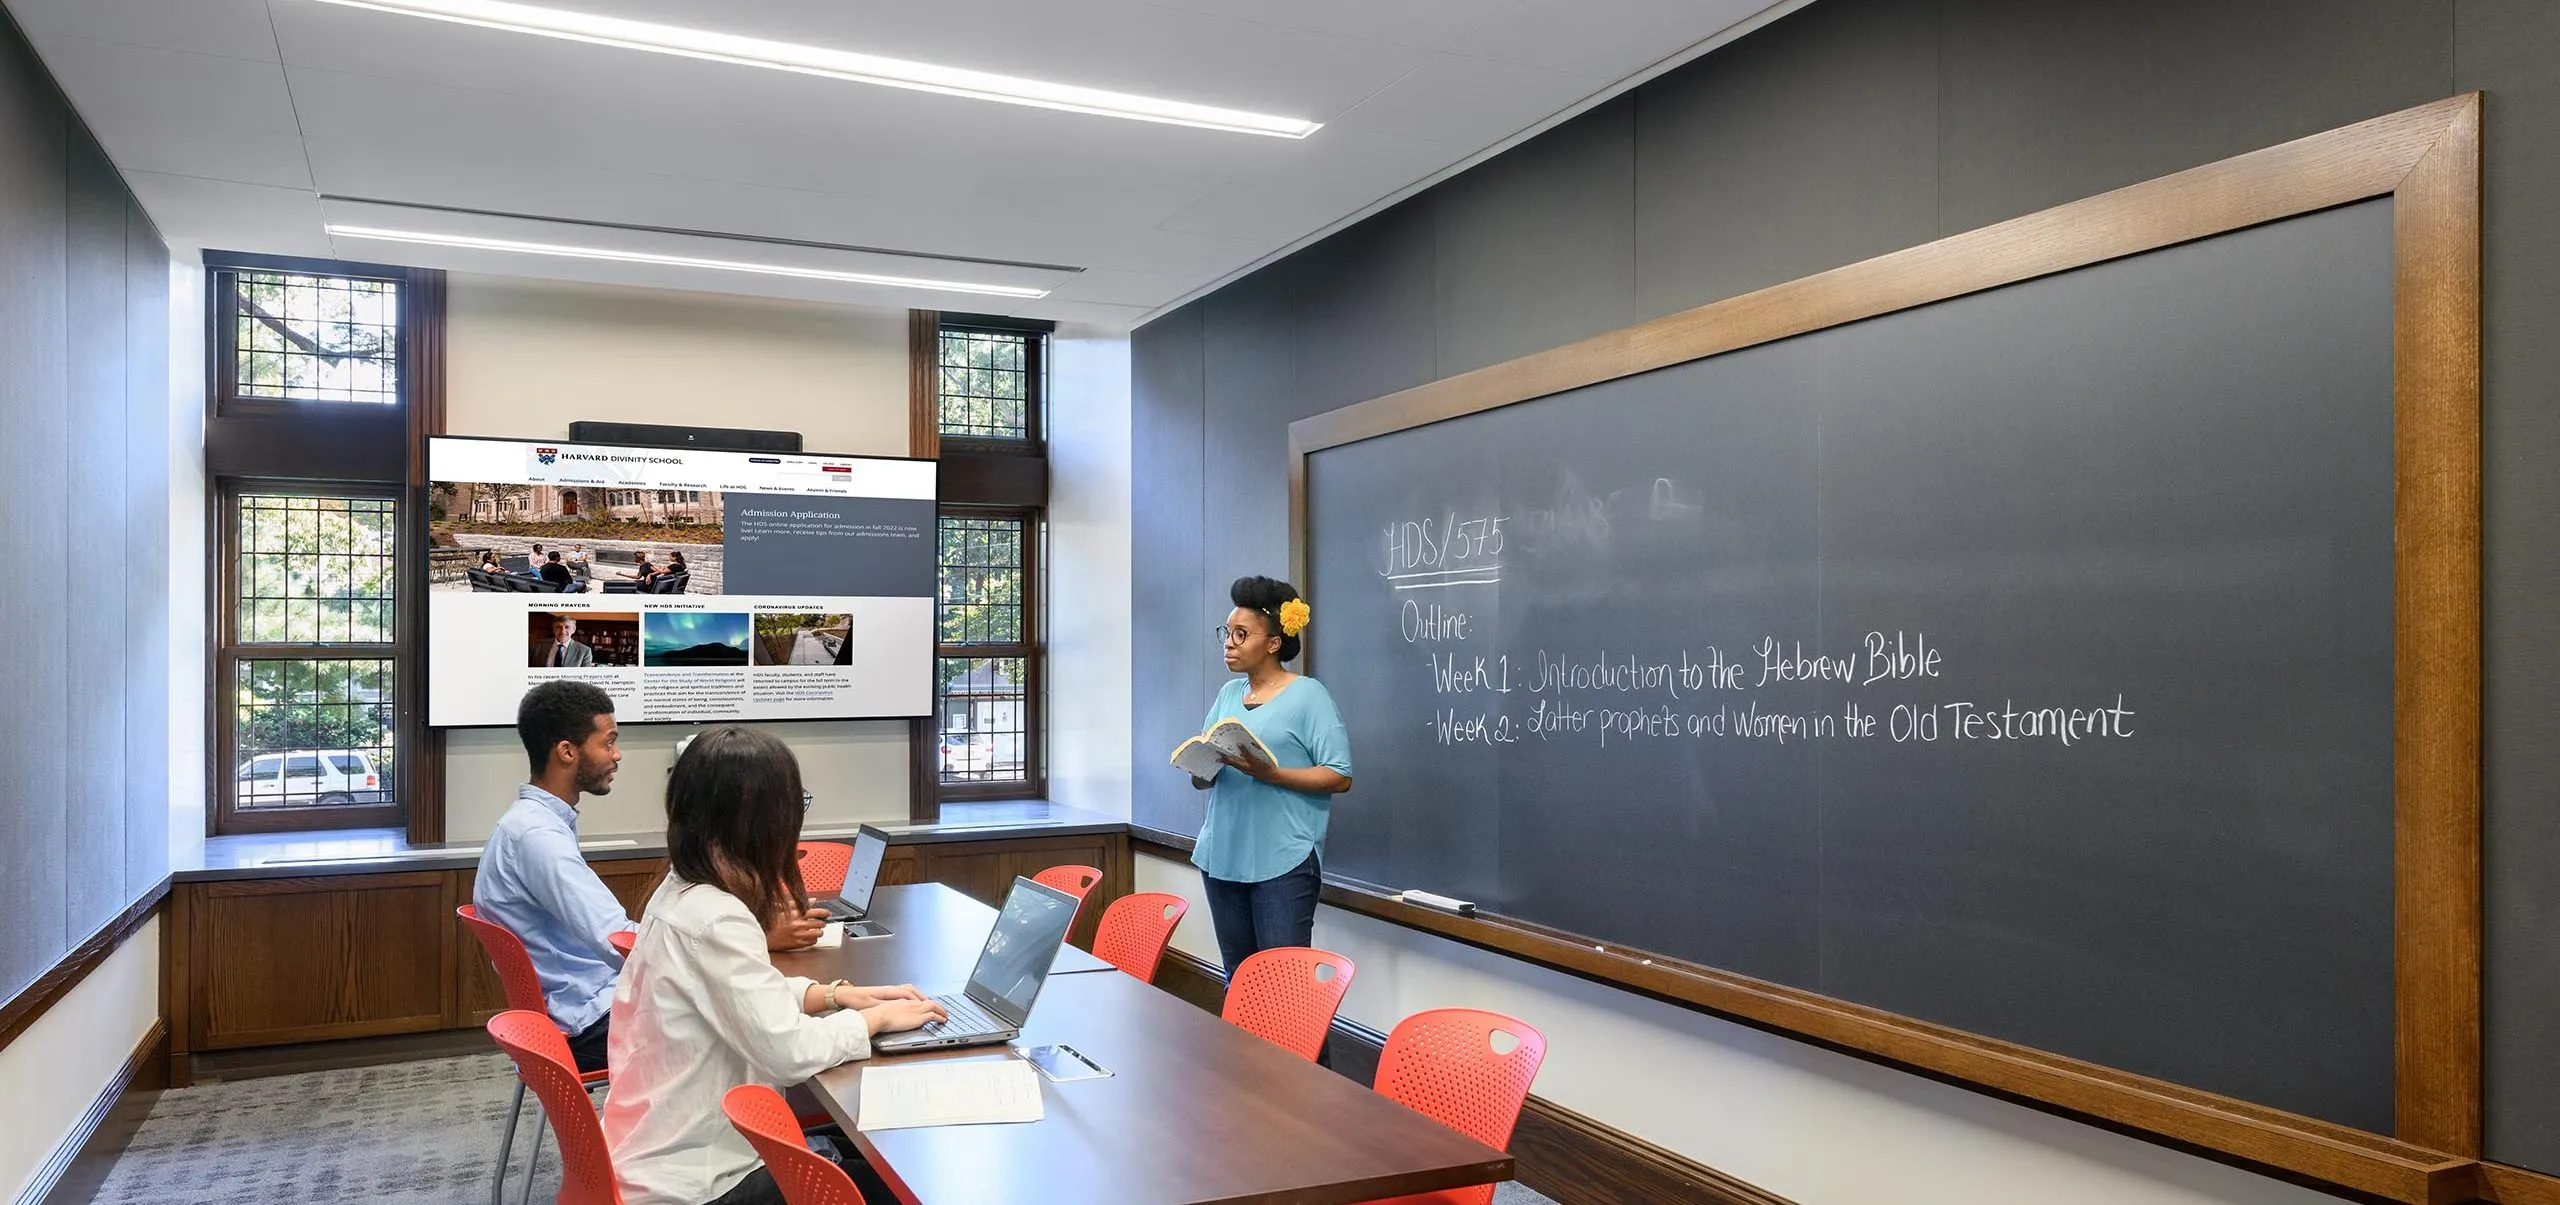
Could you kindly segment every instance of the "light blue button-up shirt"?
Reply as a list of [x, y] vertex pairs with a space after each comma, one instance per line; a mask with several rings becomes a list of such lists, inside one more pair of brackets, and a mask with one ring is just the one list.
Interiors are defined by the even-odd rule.
[[550, 1018], [569, 1035], [578, 1034], [608, 1015], [622, 959], [607, 942], [610, 934], [635, 928], [618, 900], [585, 861], [579, 847], [577, 810], [550, 793], [528, 782], [498, 824], [483, 848], [474, 890], [474, 902], [482, 917], [509, 929], [522, 940], [539, 974]]

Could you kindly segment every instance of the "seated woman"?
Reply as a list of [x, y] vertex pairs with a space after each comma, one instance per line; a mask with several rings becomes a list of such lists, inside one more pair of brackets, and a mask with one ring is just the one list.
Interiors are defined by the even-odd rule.
[[634, 568], [626, 575], [639, 584], [642, 590], [646, 590], [649, 584], [660, 572], [657, 566], [651, 562], [646, 549], [633, 552]]
[[665, 571], [668, 576], [684, 575], [689, 574], [690, 569], [684, 555], [681, 551], [675, 551], [670, 554], [670, 559]]
[[492, 549], [485, 549], [478, 568], [484, 571], [494, 573], [502, 573], [506, 571], [496, 552]]
[[625, 1205], [783, 1205], [775, 1180], [722, 1113], [723, 1094], [742, 1083], [793, 1086], [845, 1061], [868, 1057], [870, 1035], [908, 1029], [942, 1018], [942, 1010], [910, 985], [861, 987], [784, 976], [767, 957], [767, 929], [806, 907], [796, 857], [804, 806], [799, 769], [787, 746], [769, 733], [719, 726], [690, 742], [672, 770], [666, 793], [670, 872], [649, 902], [611, 1003], [609, 1057], [614, 1079], [602, 1119]]

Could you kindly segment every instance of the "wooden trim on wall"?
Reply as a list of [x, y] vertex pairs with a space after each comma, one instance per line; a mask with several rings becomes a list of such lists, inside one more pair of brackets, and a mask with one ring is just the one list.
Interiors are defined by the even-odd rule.
[[429, 581], [427, 549], [427, 438], [447, 432], [447, 274], [440, 269], [411, 269], [407, 272], [404, 361], [407, 378], [407, 439], [404, 511], [415, 519], [404, 524], [399, 537], [403, 554], [402, 604], [398, 625], [401, 644], [408, 651], [400, 665], [399, 715], [400, 737], [410, 771], [399, 786], [406, 803], [407, 840], [413, 844], [441, 843], [446, 839], [445, 731], [425, 724], [426, 604]]
[[1329, 879], [1325, 902], [2144, 1136], [2314, 1182], [2417, 1205], [2464, 1199], [2480, 1147], [2480, 511], [2479, 356], [2481, 97], [2473, 92], [2171, 175], [1317, 415], [1289, 425], [1290, 567], [1296, 581], [1307, 583], [1306, 460], [1312, 452], [2356, 201], [2395, 198], [2396, 506], [2396, 1138], [2372, 1134], [1504, 917], [1463, 918], [1410, 907], [1369, 886]]
[[[1525, 1103], [1510, 1144], [1519, 1182], [1564, 1205], [1795, 1205], [1787, 1199], [1532, 1094]], [[1178, 949], [1166, 950], [1155, 985], [1180, 999], [1213, 1014], [1221, 1008], [1225, 982], [1221, 969]], [[1332, 1069], [1364, 1085], [1371, 1082], [1383, 1046], [1384, 1034], [1336, 1017], [1326, 1044]]]
[[940, 450], [938, 395], [938, 382], [940, 315], [939, 311], [909, 310], [909, 402], [910, 430], [908, 456], [920, 458], [938, 458]]
[[0, 1004], [0, 1048], [5, 1048], [83, 981], [154, 915], [170, 890], [170, 882], [166, 877], [63, 957], [20, 992]]
[[[937, 458], [939, 453], [938, 369], [940, 316], [938, 311], [910, 310], [908, 347], [909, 367], [909, 456], [920, 458]], [[909, 760], [908, 785], [910, 823], [936, 823], [940, 818], [939, 715], [913, 719], [908, 725]]]

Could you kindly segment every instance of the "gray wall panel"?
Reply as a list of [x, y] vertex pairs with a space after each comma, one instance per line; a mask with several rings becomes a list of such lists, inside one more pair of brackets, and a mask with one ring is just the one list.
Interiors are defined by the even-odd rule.
[[2442, 97], [2451, 90], [2452, 0], [2168, 0], [2139, 4], [2013, 0], [1949, 0], [1942, 40], [1942, 234], [1958, 232]]
[[74, 125], [69, 132], [67, 319], [68, 500], [61, 514], [66, 542], [61, 648], [68, 654], [68, 919], [72, 941], [81, 940], [113, 919], [128, 900], [125, 880], [126, 658], [137, 637], [122, 620], [130, 553], [126, 537], [126, 195], [114, 169], [84, 129]]
[[[1318, 245], [1155, 325], [1210, 318], [1202, 348], [1210, 397], [1206, 431], [1184, 427], [1206, 460], [1135, 459], [1142, 497], [1159, 473], [1198, 491], [1204, 579], [1281, 553], [1279, 517], [1264, 518], [1285, 487], [1276, 451], [1296, 410], [1267, 385], [1290, 347], [1301, 401], [1331, 392], [1332, 355], [1382, 322], [1434, 332], [1435, 371], [1444, 375], [2249, 150], [2474, 88], [2488, 89], [2485, 419], [2487, 490], [2487, 1145], [2491, 1156], [2560, 1174], [2560, 1028], [2547, 1020], [2560, 983], [2560, 878], [2560, 751], [2546, 733], [2560, 706], [2560, 457], [2560, 225], [2560, 7], [2547, 0], [2175, 0], [2144, 6], [2102, 0], [1825, 0], [1639, 89], [1632, 102], [1632, 198], [1614, 192], [1600, 144], [1608, 109], [1567, 124], [1404, 205], [1431, 246], [1434, 293], [1427, 319], [1383, 300], [1337, 337], [1334, 321], [1359, 307], [1339, 294], [1353, 285], [1364, 258], [1410, 259], [1418, 249], [1343, 250], [1366, 226]], [[1194, 673], [1195, 651], [1142, 630], [1135, 657], [1141, 684]], [[1612, 285], [1593, 239], [1632, 221], [1632, 283]], [[1173, 526], [1141, 521], [1141, 539], [1177, 540]]]
[[1824, 0], [1637, 91], [1635, 124], [1636, 319], [1659, 316], [1927, 241], [1936, 223], [1936, 0]]
[[2545, 0], [2464, 0], [2459, 9], [2456, 87], [2486, 89], [2487, 238], [2484, 450], [2488, 542], [2485, 610], [2486, 804], [2485, 822], [2487, 1151], [2494, 1157], [2560, 1174], [2560, 1029], [2551, 1006], [2560, 993], [2560, 885], [2560, 744], [2553, 741], [2551, 717], [2560, 714], [2560, 468], [2560, 354], [2553, 337], [2560, 328], [2560, 173], [2560, 6]]
[[1433, 345], [1433, 199], [1425, 197], [1377, 215], [1311, 249], [1295, 300], [1295, 387], [1285, 408], [1291, 420], [1436, 379]]
[[[1207, 631], [1227, 612], [1227, 585], [1247, 573], [1284, 577], [1287, 571], [1286, 424], [1298, 415], [1293, 349], [1295, 273], [1266, 271], [1203, 301], [1204, 345], [1203, 572], [1210, 610], [1200, 617], [1201, 644], [1189, 654], [1214, 665], [1219, 649], [1208, 641]], [[1210, 699], [1202, 697], [1197, 703], [1204, 712]]]
[[66, 867], [67, 831], [66, 614], [65, 454], [66, 115], [39, 64], [13, 31], [0, 29], [0, 409], [6, 433], [0, 440], [0, 567], [0, 616], [25, 637], [15, 642], [0, 703], [0, 879], [8, 895], [8, 923], [0, 925], [0, 1000], [9, 997], [48, 968], [69, 946]]
[[[1209, 625], [1202, 568], [1201, 473], [1203, 407], [1201, 307], [1195, 303], [1150, 324], [1132, 336], [1132, 462], [1140, 467], [1132, 481], [1132, 708], [1133, 820], [1170, 831], [1195, 832], [1202, 816], [1202, 802], [1178, 773], [1158, 768], [1181, 741], [1194, 733], [1207, 706], [1207, 666], [1198, 655]], [[1185, 635], [1195, 629], [1204, 634], [1198, 648]]]
[[1455, 374], [1629, 324], [1637, 318], [1632, 307], [1636, 269], [1635, 139], [1636, 100], [1623, 96], [1450, 181], [1422, 199], [1436, 206], [1435, 293], [1440, 373]]
[[[125, 628], [131, 638], [125, 665], [125, 882], [128, 895], [149, 889], [169, 871], [169, 736], [175, 704], [170, 695], [167, 627], [173, 603], [169, 588], [170, 516], [170, 259], [166, 248], [139, 206], [128, 198], [125, 208], [125, 336], [126, 552], [128, 568], [123, 597]], [[190, 708], [179, 722], [197, 723], [200, 712]], [[200, 606], [190, 598], [177, 605]]]

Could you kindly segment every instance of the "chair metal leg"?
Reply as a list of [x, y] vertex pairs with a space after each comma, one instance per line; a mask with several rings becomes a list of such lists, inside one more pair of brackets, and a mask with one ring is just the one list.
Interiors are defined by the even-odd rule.
[[511, 1159], [512, 1141], [518, 1125], [526, 1086], [519, 1076], [515, 1089], [512, 1102], [507, 1114], [507, 1120], [494, 1173], [491, 1205], [503, 1205], [503, 1184]]
[[520, 1198], [520, 1205], [528, 1205], [535, 1180], [542, 1148], [542, 1141], [547, 1121], [547, 1115], [538, 1113], [524, 1185]]

